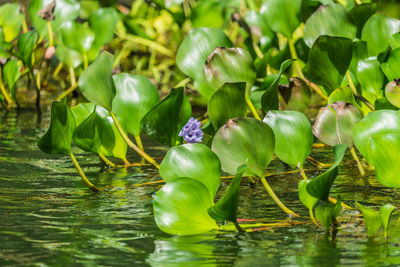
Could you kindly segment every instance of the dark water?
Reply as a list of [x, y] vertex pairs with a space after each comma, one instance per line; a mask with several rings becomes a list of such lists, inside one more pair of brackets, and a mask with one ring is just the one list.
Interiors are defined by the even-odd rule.
[[[136, 185], [160, 179], [152, 168], [147, 166], [124, 168], [112, 170], [102, 168], [97, 157], [77, 149], [73, 151], [92, 182], [108, 189], [98, 194], [92, 194], [84, 187], [69, 158], [61, 156], [49, 156], [37, 150], [36, 143], [48, 125], [48, 113], [39, 124], [35, 112], [31, 110], [24, 110], [19, 113], [0, 114], [0, 265], [7, 266], [196, 266], [339, 266], [347, 265], [364, 266], [400, 266], [400, 220], [397, 214], [393, 215], [388, 242], [384, 240], [381, 230], [373, 240], [368, 240], [362, 219], [352, 216], [356, 211], [347, 212], [341, 218], [341, 227], [335, 240], [327, 237], [322, 229], [316, 229], [310, 224], [256, 231], [240, 235], [228, 232], [212, 233], [187, 237], [171, 236], [163, 233], [156, 227], [152, 214], [151, 196], [163, 184]], [[347, 155], [335, 184], [334, 195], [340, 195], [347, 204], [354, 205], [355, 200], [367, 205], [378, 206], [388, 203], [398, 206], [400, 195], [398, 190], [383, 188], [375, 183], [373, 188], [363, 187], [349, 154]], [[239, 214], [239, 218], [271, 220], [288, 220], [286, 216], [279, 211], [260, 184], [253, 187], [243, 181]], [[288, 169], [275, 159], [267, 171], [276, 173], [267, 179], [285, 204], [303, 216], [308, 214], [297, 199], [297, 184], [300, 178], [298, 173], [284, 174]], [[330, 149], [315, 149], [312, 156], [329, 163], [332, 159]], [[162, 155], [166, 149], [154, 146], [147, 150], [152, 155]], [[312, 177], [319, 172], [314, 166], [306, 165], [312, 170], [307, 174]], [[140, 160], [131, 152], [128, 157], [131, 162]], [[228, 178], [221, 183], [225, 189], [229, 183]], [[369, 171], [371, 181], [374, 175]]]

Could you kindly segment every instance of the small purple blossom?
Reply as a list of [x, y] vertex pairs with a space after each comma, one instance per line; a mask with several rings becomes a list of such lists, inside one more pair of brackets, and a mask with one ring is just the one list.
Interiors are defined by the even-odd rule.
[[180, 130], [179, 136], [183, 137], [186, 142], [189, 143], [198, 143], [202, 142], [203, 137], [203, 133], [200, 127], [201, 127], [201, 122], [191, 117], [184, 127]]

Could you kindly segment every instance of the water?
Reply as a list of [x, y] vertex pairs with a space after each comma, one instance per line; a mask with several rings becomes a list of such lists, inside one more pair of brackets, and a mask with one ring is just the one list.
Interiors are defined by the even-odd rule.
[[[157, 229], [153, 218], [151, 200], [153, 195], [163, 184], [137, 185], [160, 179], [154, 169], [148, 166], [133, 167], [111, 170], [102, 167], [97, 157], [75, 148], [74, 153], [88, 176], [94, 184], [107, 189], [102, 193], [93, 194], [84, 187], [69, 158], [62, 156], [49, 156], [37, 150], [36, 143], [49, 124], [48, 111], [39, 123], [34, 110], [23, 110], [18, 114], [14, 112], [0, 114], [0, 265], [5, 266], [215, 266], [339, 266], [347, 265], [368, 266], [400, 266], [400, 233], [398, 212], [393, 215], [388, 242], [384, 241], [381, 230], [373, 240], [367, 238], [362, 218], [352, 216], [356, 211], [348, 212], [340, 218], [342, 225], [335, 240], [326, 236], [323, 229], [316, 229], [310, 224], [260, 230], [240, 235], [228, 232], [211, 233], [187, 237], [170, 236]], [[335, 183], [334, 195], [340, 194], [347, 204], [354, 205], [355, 201], [376, 207], [388, 203], [398, 205], [400, 197], [398, 190], [384, 188], [373, 182], [374, 188], [366, 188], [358, 178], [357, 170], [348, 154], [340, 170], [340, 175]], [[287, 220], [286, 215], [279, 211], [260, 184], [254, 187], [244, 181], [242, 185], [239, 218], [267, 220]], [[267, 180], [284, 203], [299, 214], [306, 215], [307, 211], [299, 202], [297, 196], [297, 183], [300, 178], [299, 173], [283, 174], [290, 169], [275, 159], [267, 171], [275, 173]], [[313, 156], [324, 162], [330, 162], [333, 158], [329, 149], [313, 149]], [[151, 155], [163, 155], [166, 149], [152, 144], [148, 151]], [[307, 173], [311, 178], [321, 172], [311, 165], [306, 165], [312, 170]], [[140, 160], [131, 152], [127, 158], [132, 162]], [[224, 190], [229, 184], [229, 179], [224, 179], [221, 186]], [[372, 182], [373, 171], [367, 171]]]

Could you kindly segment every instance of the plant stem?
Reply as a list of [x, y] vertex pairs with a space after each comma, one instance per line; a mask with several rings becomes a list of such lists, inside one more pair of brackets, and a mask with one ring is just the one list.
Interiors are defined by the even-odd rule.
[[63, 64], [61, 61], [56, 68], [53, 74], [53, 75], [54, 78], [58, 78], [58, 75], [62, 68], [63, 68]]
[[51, 23], [48, 19], [47, 24], [47, 26], [49, 38], [49, 45], [50, 47], [53, 46], [53, 33]]
[[320, 168], [328, 168], [333, 165], [331, 164], [329, 164], [323, 163], [309, 156], [308, 155], [307, 159], [310, 163]]
[[144, 150], [144, 149], [141, 139], [140, 135], [136, 136], [136, 134], [134, 137], [137, 145], [143, 152]]
[[365, 185], [370, 186], [370, 184], [368, 180], [365, 176], [365, 172], [361, 163], [355, 151], [354, 147], [353, 146], [350, 150], [352, 156], [355, 161], [363, 180]]
[[72, 152], [71, 151], [69, 155], [75, 166], [77, 170], [83, 181], [86, 185], [88, 187], [94, 192], [99, 192], [100, 190], [88, 180], [86, 176], [80, 166]]
[[[330, 196], [329, 195], [328, 199], [331, 203], [336, 204], [337, 202], [338, 201], [334, 198]], [[353, 208], [348, 205], [342, 202], [341, 201], [341, 206], [344, 208], [348, 209], [352, 209]]]
[[233, 222], [233, 223], [236, 228], [238, 231], [238, 232], [242, 233], [246, 232], [239, 224], [236, 220]]
[[70, 78], [71, 86], [73, 86], [77, 83], [76, 82], [75, 72], [73, 67], [70, 67], [69, 70], [70, 74]]
[[13, 100], [12, 99], [8, 94], [4, 86], [2, 76], [2, 71], [0, 67], [0, 90], [6, 100], [9, 105], [12, 104]]
[[118, 130], [122, 137], [125, 141], [129, 147], [130, 147], [142, 157], [151, 164], [158, 169], [159, 169], [159, 165], [153, 158], [143, 151], [139, 149], [139, 147], [134, 144], [129, 138], [125, 132], [117, 119], [115, 115], [112, 111], [109, 111], [112, 118]]
[[281, 210], [287, 214], [290, 215], [297, 217], [301, 217], [300, 216], [289, 209], [284, 205], [276, 195], [272, 189], [267, 182], [265, 178], [266, 177], [261, 177], [261, 181], [264, 186], [266, 190], [270, 196]]
[[261, 121], [261, 119], [254, 106], [250, 99], [249, 95], [246, 91], [245, 98], [245, 100], [251, 111], [253, 115], [257, 120]]
[[70, 87], [61, 94], [56, 98], [56, 101], [60, 101], [61, 100], [74, 91], [78, 86], [78, 84], [76, 84]]
[[371, 103], [366, 99], [359, 94], [355, 86], [350, 74], [349, 70], [347, 70], [346, 75], [346, 77], [348, 81], [349, 87], [350, 87], [352, 91], [355, 96], [356, 97], [362, 101], [371, 111], [374, 111], [375, 109]]
[[83, 60], [84, 68], [85, 70], [88, 66], [88, 59], [87, 54], [85, 51], [82, 56], [83, 56]]
[[156, 42], [141, 37], [128, 34], [119, 34], [117, 33], [118, 36], [123, 39], [139, 44], [150, 47], [159, 52], [170, 57], [174, 57], [174, 53], [172, 51]]
[[302, 176], [305, 181], [308, 181], [308, 177], [307, 177], [303, 168], [302, 167], [300, 168], [299, 166], [299, 170]]
[[98, 154], [101, 160], [103, 161], [108, 165], [113, 168], [115, 168], [117, 165], [112, 162], [105, 157], [100, 151]]
[[309, 214], [312, 221], [316, 226], [320, 226], [319, 225], [314, 216], [313, 211], [312, 209], [309, 209]]

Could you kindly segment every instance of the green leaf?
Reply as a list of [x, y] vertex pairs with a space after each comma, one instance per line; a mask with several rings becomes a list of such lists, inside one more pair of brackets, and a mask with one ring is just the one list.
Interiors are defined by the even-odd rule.
[[61, 30], [60, 30], [63, 43], [68, 47], [72, 49], [76, 50], [83, 54], [89, 51], [92, 46], [95, 36], [91, 29], [86, 26], [73, 21], [67, 21], [61, 25]]
[[346, 86], [347, 87], [338, 88], [333, 91], [329, 96], [328, 100], [328, 104], [331, 104], [335, 102], [343, 101], [347, 103], [350, 103], [359, 109], [361, 109], [360, 108], [351, 89], [350, 88]]
[[381, 52], [385, 51], [391, 39], [393, 34], [399, 32], [400, 28], [400, 20], [399, 20], [377, 13], [369, 18], [365, 24], [362, 31], [361, 39], [367, 42], [368, 56], [378, 56]]
[[[206, 83], [203, 76], [203, 67], [207, 58], [216, 47], [231, 47], [232, 43], [225, 34], [222, 29], [212, 28], [195, 28], [190, 31], [178, 48], [176, 59], [176, 63], [180, 70], [185, 74], [199, 83]], [[208, 86], [201, 87], [196, 87], [200, 94], [201, 94], [207, 98], [210, 98], [214, 90]]]
[[378, 135], [382, 135], [390, 133], [400, 133], [400, 112], [392, 110], [381, 110], [368, 113], [366, 117], [355, 125], [352, 133], [354, 144], [359, 152], [365, 157], [369, 163], [368, 146], [369, 138]]
[[263, 177], [265, 168], [267, 167], [272, 158], [274, 151], [274, 139], [273, 132], [269, 126], [262, 122], [254, 118], [237, 118], [235, 119], [231, 119], [223, 126], [216, 133], [212, 143], [212, 149], [217, 155], [221, 162], [222, 170], [231, 174], [235, 174], [239, 166], [246, 164], [247, 166], [246, 175], [255, 175], [259, 177]]
[[216, 47], [208, 57], [205, 65], [203, 69], [205, 79], [213, 89], [219, 89], [224, 83], [246, 82], [248, 91], [248, 93], [256, 78], [256, 73], [251, 56], [247, 50], [240, 48], [236, 48]]
[[400, 133], [399, 132], [395, 133], [385, 134], [371, 136], [369, 139], [367, 152], [368, 156], [367, 161], [375, 167], [376, 177], [379, 182], [383, 185], [389, 187], [400, 188], [400, 180], [399, 176], [400, 170], [400, 166], [398, 163], [400, 152]]
[[18, 40], [18, 47], [21, 58], [24, 63], [24, 64], [28, 66], [28, 68], [32, 68], [32, 56], [35, 45], [38, 39], [38, 34], [34, 31], [28, 31], [20, 36]]
[[230, 119], [238, 117], [245, 117], [247, 113], [247, 105], [245, 101], [246, 87], [246, 83], [227, 83], [222, 87], [215, 92], [209, 101], [207, 108], [209, 118], [213, 126], [216, 131]]
[[4, 65], [3, 70], [3, 74], [5, 83], [7, 83], [11, 93], [12, 97], [15, 101], [16, 97], [15, 92], [15, 84], [18, 80], [20, 77], [20, 72], [17, 59], [13, 59], [11, 60], [10, 60]]
[[75, 118], [76, 124], [76, 126], [78, 126], [91, 115], [95, 108], [95, 105], [92, 103], [81, 103], [71, 108], [71, 110], [73, 113]]
[[0, 6], [0, 27], [3, 33], [4, 39], [6, 42], [11, 43], [19, 34], [21, 29], [22, 23], [24, 19], [24, 15], [20, 13], [20, 5], [16, 3], [6, 3]]
[[352, 40], [356, 37], [357, 29], [351, 17], [346, 10], [341, 4], [331, 4], [329, 5], [321, 5], [310, 17], [305, 23], [304, 32], [304, 40], [306, 44], [310, 47], [312, 47], [317, 38], [322, 35], [325, 35], [333, 37], [343, 37], [348, 38]]
[[115, 96], [116, 91], [112, 77], [112, 70], [113, 66], [114, 58], [111, 54], [107, 52], [102, 52], [98, 57], [81, 75], [79, 79], [79, 87], [83, 95], [90, 101], [95, 104], [103, 107], [108, 110], [112, 110], [112, 102]]
[[307, 109], [311, 99], [311, 93], [310, 89], [305, 82], [301, 79], [297, 77], [291, 77], [290, 81], [288, 86], [278, 85], [278, 90], [283, 99], [279, 102], [280, 109], [285, 110], [293, 110], [301, 112], [305, 112]]
[[382, 62], [381, 66], [382, 70], [386, 76], [389, 81], [400, 78], [400, 69], [399, 71], [400, 65], [400, 48], [398, 48], [391, 51], [387, 60], [388, 61]]
[[380, 66], [379, 60], [368, 58], [370, 59], [360, 60], [358, 61], [357, 72], [356, 74], [358, 82], [361, 84], [362, 95], [373, 104], [376, 99], [383, 96], [383, 92], [382, 88], [384, 83], [385, 78]]
[[376, 111], [379, 110], [398, 110], [399, 108], [395, 106], [388, 101], [386, 97], [382, 97], [384, 98], [380, 98], [376, 99], [374, 106], [374, 107]]
[[76, 145], [82, 149], [96, 154], [100, 154], [100, 147], [101, 145], [98, 128], [100, 123], [100, 118], [94, 109], [93, 112], [80, 124], [76, 128], [73, 136], [73, 140]]
[[360, 112], [356, 107], [349, 103], [345, 103], [344, 101], [338, 101], [321, 108], [318, 114], [315, 122], [313, 126], [313, 132], [316, 137], [326, 144], [333, 146], [337, 144], [344, 144], [349, 148], [353, 147], [353, 142], [352, 131], [355, 124], [363, 118]]
[[237, 172], [230, 185], [226, 191], [223, 197], [213, 206], [208, 209], [209, 215], [217, 221], [222, 221], [220, 222], [226, 221], [237, 222], [237, 209], [239, 201], [240, 185], [241, 180], [244, 172], [245, 172], [247, 165], [243, 165], [239, 167]]
[[194, 7], [191, 11], [192, 11], [190, 18], [194, 28], [202, 27], [206, 27], [221, 28], [224, 22], [223, 11], [219, 4], [219, 1], [215, 0], [210, 0], [208, 1], [199, 1]]
[[112, 7], [108, 8], [101, 8], [97, 10], [90, 14], [89, 20], [90, 26], [94, 33], [95, 37], [93, 45], [96, 47], [100, 47], [104, 45], [109, 42], [112, 38], [118, 22], [119, 22], [120, 18], [117, 11]]
[[154, 140], [169, 146], [175, 146], [179, 131], [189, 119], [191, 115], [191, 107], [189, 102], [184, 94], [184, 87], [171, 90], [168, 96], [151, 109], [142, 119], [141, 124], [142, 129], [145, 134]]
[[301, 180], [298, 185], [298, 192], [299, 198], [302, 203], [308, 210], [312, 211], [313, 207], [314, 207], [318, 200], [318, 199], [309, 194], [306, 188], [309, 181]]
[[391, 217], [392, 213], [395, 208], [394, 206], [390, 204], [385, 204], [387, 205], [382, 206], [380, 210], [380, 217], [382, 225], [384, 229], [385, 237], [386, 239], [389, 224]]
[[159, 102], [159, 95], [157, 89], [149, 79], [144, 76], [127, 74], [128, 73], [121, 73], [113, 76], [114, 83], [116, 88], [116, 94], [112, 103], [113, 110], [120, 122], [127, 131], [129, 133], [135, 136], [139, 136], [141, 131], [140, 124], [142, 118]]
[[[271, 47], [273, 43], [276, 39], [276, 35], [275, 34], [272, 30], [267, 22], [263, 17], [263, 15], [257, 12], [250, 10], [245, 13], [244, 19], [249, 26], [252, 27], [256, 27], [261, 29], [261, 34], [259, 37], [260, 49], [264, 52], [265, 52]], [[255, 38], [255, 34], [253, 34], [253, 38]]]
[[285, 60], [280, 66], [280, 69], [278, 74], [274, 76], [275, 78], [274, 80], [265, 91], [261, 99], [262, 109], [266, 112], [270, 110], [277, 110], [279, 109], [278, 88], [279, 81], [281, 76], [286, 69], [292, 65], [292, 63], [296, 60], [292, 59], [287, 59], [289, 60]]
[[191, 143], [173, 147], [169, 149], [160, 166], [159, 172], [161, 177], [168, 183], [180, 177], [186, 177], [197, 180], [206, 186], [210, 194], [211, 199], [213, 200], [218, 189], [220, 181], [221, 164], [216, 154], [209, 148], [206, 145], [197, 143]]
[[361, 37], [361, 33], [364, 26], [367, 21], [376, 11], [376, 4], [374, 3], [362, 3], [364, 4], [354, 6], [349, 12], [349, 14], [357, 27], [357, 37]]
[[385, 95], [388, 101], [393, 105], [397, 107], [400, 107], [400, 80], [398, 79], [394, 79], [394, 80], [388, 83], [385, 88]]
[[325, 230], [329, 230], [329, 228], [332, 223], [340, 213], [341, 209], [341, 203], [340, 199], [339, 199], [336, 204], [329, 203], [325, 203], [321, 205], [320, 205], [316, 208], [315, 213], [317, 220], [327, 229]]
[[60, 154], [69, 155], [71, 151], [71, 145], [74, 129], [75, 131], [75, 122], [74, 115], [64, 100], [60, 102], [53, 102], [51, 109], [51, 119], [49, 127], [47, 131], [41, 138], [38, 142], [38, 147], [44, 152], [50, 154]]
[[272, 128], [275, 138], [275, 153], [280, 160], [292, 166], [302, 169], [305, 161], [311, 151], [314, 138], [309, 120], [304, 114], [296, 111], [269, 111], [263, 121]]
[[201, 183], [196, 180], [189, 178], [179, 178], [165, 185], [158, 191], [156, 193], [153, 199], [153, 204], [154, 216], [157, 226], [164, 232], [175, 235], [191, 235], [198, 234], [218, 229], [216, 222], [210, 217], [207, 211], [213, 204], [213, 202], [206, 187]]
[[305, 76], [311, 81], [317, 84], [327, 87], [330, 91], [339, 88], [345, 74], [350, 64], [352, 56], [352, 42], [350, 39], [341, 37], [320, 36], [315, 42], [311, 49], [309, 56], [309, 59], [303, 71]]
[[357, 205], [361, 210], [363, 214], [364, 220], [365, 221], [368, 233], [368, 237], [372, 237], [379, 229], [381, 225], [381, 218], [378, 212], [368, 207], [362, 206], [361, 204], [357, 203], [356, 202]]
[[347, 147], [343, 144], [339, 144], [334, 146], [334, 153], [335, 159], [333, 165], [326, 171], [317, 177], [313, 179], [308, 183], [306, 188], [309, 194], [321, 200], [328, 201], [329, 193], [335, 179], [338, 174], [338, 166], [342, 160], [345, 153]]
[[298, 17], [299, 11], [300, 13], [301, 1], [299, 0], [264, 0], [260, 11], [261, 15], [263, 15], [269, 26], [276, 32], [280, 33], [284, 35], [288, 38], [291, 38], [294, 31], [300, 24]]
[[58, 59], [58, 60], [62, 62], [68, 66], [68, 68], [76, 68], [80, 65], [82, 64], [83, 60], [82, 56], [78, 51], [71, 49], [66, 46], [62, 44], [58, 44], [56, 47], [56, 55]]

